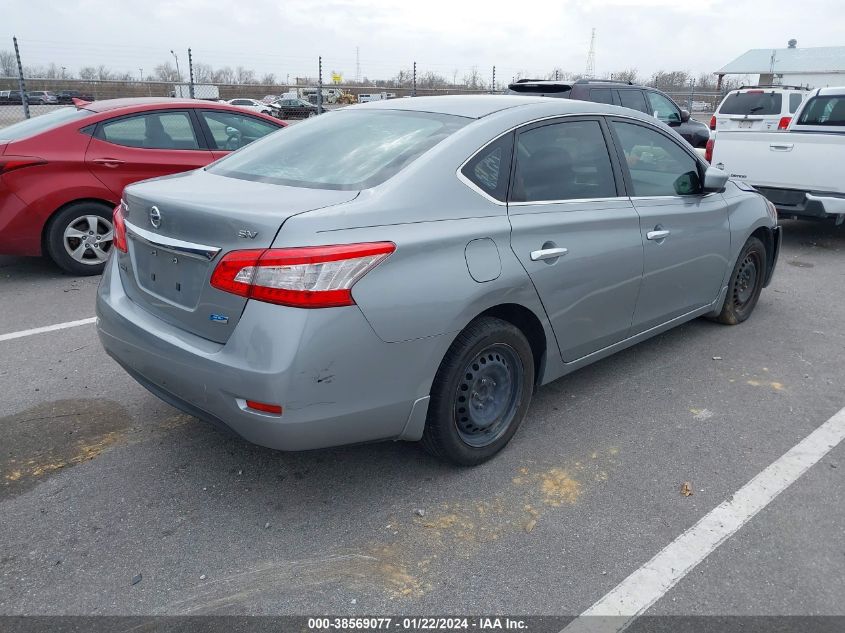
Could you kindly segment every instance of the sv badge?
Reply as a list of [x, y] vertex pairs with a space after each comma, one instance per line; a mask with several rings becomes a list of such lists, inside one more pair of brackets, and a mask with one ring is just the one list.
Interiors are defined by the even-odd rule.
[[238, 237], [246, 239], [255, 239], [259, 233], [256, 231], [251, 231], [246, 229], [242, 229], [237, 232]]

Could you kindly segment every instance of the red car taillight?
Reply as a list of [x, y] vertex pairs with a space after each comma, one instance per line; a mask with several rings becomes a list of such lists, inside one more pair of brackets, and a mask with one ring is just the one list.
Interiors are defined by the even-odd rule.
[[717, 122], [715, 114], [713, 116], [712, 114], [709, 124], [709, 129], [711, 130], [715, 130], [716, 128]]
[[128, 248], [126, 238], [126, 230], [123, 209], [123, 204], [122, 202], [117, 206], [115, 208], [113, 214], [113, 247], [125, 253], [128, 252]]
[[788, 127], [791, 121], [791, 117], [783, 117], [779, 120], [778, 129], [779, 130], [786, 130]]
[[22, 168], [33, 166], [43, 165], [48, 162], [43, 159], [35, 157], [19, 156], [0, 156], [0, 175]]
[[711, 138], [706, 142], [705, 153], [705, 159], [708, 163], [712, 162], [714, 147], [715, 143], [715, 139]]
[[264, 302], [304, 308], [320, 308], [354, 305], [351, 289], [354, 284], [391, 254], [396, 248], [392, 242], [377, 242], [340, 245], [233, 251], [225, 255], [213, 272], [210, 283], [217, 289]]

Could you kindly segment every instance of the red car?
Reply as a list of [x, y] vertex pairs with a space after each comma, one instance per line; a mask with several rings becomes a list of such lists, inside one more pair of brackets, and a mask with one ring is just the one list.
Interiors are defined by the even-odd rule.
[[125, 186], [136, 181], [199, 168], [285, 125], [277, 119], [223, 103], [165, 98], [144, 98], [83, 102], [0, 129], [0, 254], [37, 256], [45, 253], [65, 271], [80, 275], [101, 273], [112, 243], [112, 213]]

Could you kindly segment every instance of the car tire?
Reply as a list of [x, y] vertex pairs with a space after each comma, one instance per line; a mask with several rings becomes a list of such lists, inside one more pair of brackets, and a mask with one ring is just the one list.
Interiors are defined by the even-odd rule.
[[730, 325], [736, 325], [743, 322], [749, 318], [757, 303], [762, 290], [767, 271], [767, 258], [766, 249], [762, 241], [755, 237], [751, 237], [747, 241], [740, 253], [729, 281], [727, 294], [720, 312], [711, 319], [720, 323]]
[[523, 420], [530, 405], [534, 384], [534, 360], [530, 344], [523, 333], [511, 323], [492, 317], [482, 317], [469, 324], [457, 337], [448, 350], [434, 378], [422, 442], [423, 447], [433, 456], [456, 465], [473, 466], [489, 460], [509, 442]]
[[61, 269], [70, 274], [82, 276], [101, 274], [113, 243], [112, 210], [107, 204], [96, 202], [80, 202], [69, 205], [55, 214], [50, 220], [46, 228], [45, 241], [47, 254]]

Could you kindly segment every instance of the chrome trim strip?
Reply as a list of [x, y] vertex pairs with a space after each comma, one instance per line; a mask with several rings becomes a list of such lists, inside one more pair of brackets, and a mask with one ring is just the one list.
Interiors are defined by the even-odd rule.
[[151, 246], [174, 251], [183, 255], [209, 261], [213, 260], [220, 252], [222, 248], [189, 242], [173, 238], [162, 236], [134, 225], [128, 221], [123, 220], [126, 227], [127, 235], [137, 239]]
[[580, 204], [602, 202], [625, 201], [629, 201], [630, 199], [624, 196], [617, 196], [615, 197], [579, 198], [571, 199], [553, 200], [531, 201], [526, 202], [522, 201], [516, 202], [510, 202], [509, 205], [513, 207], [530, 206], [535, 206], [555, 204], [580, 203]]

